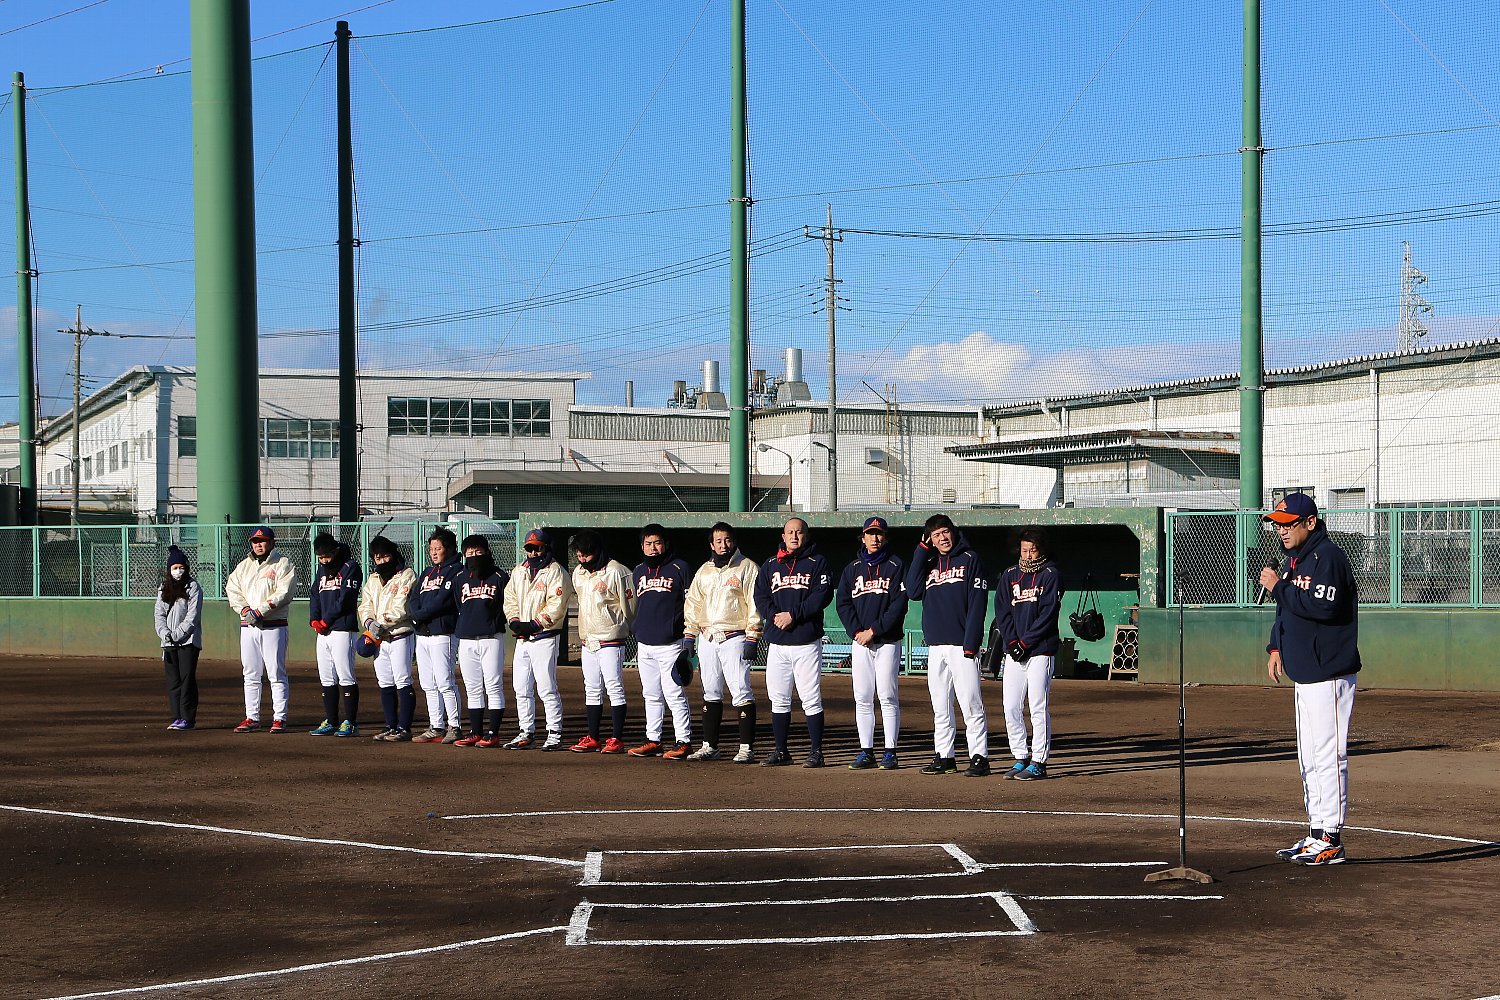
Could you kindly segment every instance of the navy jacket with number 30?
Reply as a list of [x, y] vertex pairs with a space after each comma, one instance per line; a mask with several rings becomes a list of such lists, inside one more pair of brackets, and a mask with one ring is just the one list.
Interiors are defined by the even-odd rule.
[[1357, 589], [1353, 571], [1343, 550], [1329, 538], [1321, 521], [1300, 548], [1288, 552], [1289, 559], [1279, 572], [1281, 579], [1272, 592], [1277, 608], [1267, 649], [1280, 652], [1285, 673], [1296, 683], [1315, 683], [1358, 672], [1361, 664], [1357, 643]]

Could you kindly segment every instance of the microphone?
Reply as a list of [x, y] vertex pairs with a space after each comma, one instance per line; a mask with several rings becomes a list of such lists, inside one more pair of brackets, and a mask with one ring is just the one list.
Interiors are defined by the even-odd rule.
[[[1263, 605], [1269, 596], [1270, 591], [1261, 584], [1254, 605], [1259, 606]], [[1278, 569], [1278, 564], [1270, 561], [1265, 564], [1265, 568], [1274, 570]]]

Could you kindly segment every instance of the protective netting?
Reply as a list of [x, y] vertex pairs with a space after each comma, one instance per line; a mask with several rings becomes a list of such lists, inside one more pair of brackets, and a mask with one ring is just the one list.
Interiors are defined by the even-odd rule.
[[[1241, 9], [1234, 5], [1056, 3], [1021, 9], [963, 0], [850, 7], [797, 0], [751, 0], [748, 28], [752, 219], [751, 367], [782, 376], [785, 348], [800, 347], [810, 396], [826, 395], [826, 213], [835, 228], [840, 399], [851, 403], [975, 407], [1109, 390], [1144, 405], [1151, 383], [1237, 372], [1240, 334]], [[371, 515], [442, 511], [468, 472], [725, 473], [724, 435], [680, 428], [672, 442], [570, 433], [570, 405], [623, 406], [627, 379], [641, 408], [680, 399], [673, 382], [699, 387], [703, 361], [729, 371], [730, 32], [728, 0], [625, 1], [428, 31], [359, 37], [351, 54], [356, 166], [361, 453]], [[1273, 2], [1263, 8], [1265, 358], [1272, 369], [1387, 351], [1482, 340], [1500, 334], [1500, 291], [1483, 248], [1499, 237], [1491, 179], [1500, 127], [1484, 96], [1499, 28], [1460, 5], [1322, 7]], [[155, 339], [89, 339], [82, 368], [86, 395], [131, 365], [193, 362], [191, 78], [169, 73], [141, 80], [33, 93], [29, 102], [43, 412], [62, 413], [71, 390], [69, 326], [76, 302], [93, 328]], [[1403, 372], [1388, 396], [1326, 391], [1328, 411], [1311, 417], [1284, 397], [1268, 396], [1266, 489], [1344, 490], [1348, 506], [1500, 497], [1500, 404], [1478, 348], [1470, 365]], [[334, 60], [332, 42], [254, 62], [258, 283], [262, 368], [330, 369], [336, 361]], [[323, 516], [336, 464], [335, 385], [326, 377], [263, 382], [262, 472], [268, 509]], [[925, 464], [899, 496], [1033, 503], [998, 480], [976, 493], [974, 467], [946, 459]], [[191, 487], [165, 498], [91, 470], [125, 510], [169, 520], [192, 512]], [[1210, 408], [1159, 415], [1165, 429], [1237, 431], [1237, 412]], [[65, 502], [67, 441], [45, 441], [44, 501]], [[531, 510], [577, 506], [577, 493], [538, 479], [525, 502]], [[1025, 433], [979, 421], [972, 432], [945, 430], [933, 448]], [[781, 443], [762, 468], [815, 467], [822, 453]], [[1233, 482], [1197, 490], [1200, 505], [1234, 505]], [[161, 420], [153, 432], [182, 458], [176, 421]], [[1448, 476], [1460, 422], [1467, 478]], [[1322, 463], [1305, 483], [1295, 458], [1311, 451]], [[885, 502], [889, 490], [842, 502]], [[793, 482], [796, 503], [819, 498]]]

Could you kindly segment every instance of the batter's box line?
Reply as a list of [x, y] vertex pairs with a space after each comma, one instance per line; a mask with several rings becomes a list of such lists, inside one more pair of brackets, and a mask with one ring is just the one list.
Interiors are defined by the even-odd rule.
[[[588, 852], [583, 865], [584, 873], [579, 886], [659, 887], [775, 885], [789, 883], [863, 881], [962, 877], [977, 875], [986, 868], [955, 844], [949, 843], [844, 845], [805, 847], [765, 847], [739, 848], [611, 850]], [[945, 872], [793, 877], [771, 879], [688, 881], [607, 881], [603, 879], [603, 865], [606, 855], [658, 855], [671, 856], [769, 853], [773, 854], [889, 850], [918, 850], [941, 849], [959, 864], [961, 870]]]
[[[1035, 935], [1040, 931], [1014, 897], [1002, 891], [981, 893], [862, 897], [764, 901], [667, 903], [596, 903], [585, 901], [575, 906], [565, 940], [568, 946], [705, 946], [837, 944], [910, 940], [1012, 937]], [[598, 940], [589, 938], [590, 924], [594, 911], [600, 909], [670, 910], [738, 907], [803, 906], [907, 902], [990, 898], [1000, 907], [1012, 924], [1009, 930], [886, 933], [882, 934], [787, 937]]]

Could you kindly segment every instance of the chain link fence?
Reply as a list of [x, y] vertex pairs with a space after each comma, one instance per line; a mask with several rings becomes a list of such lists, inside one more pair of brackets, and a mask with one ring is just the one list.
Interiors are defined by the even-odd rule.
[[[176, 546], [186, 554], [192, 573], [203, 588], [207, 600], [222, 600], [227, 576], [248, 552], [248, 537], [255, 525], [161, 525], [0, 527], [0, 598], [116, 598], [154, 599], [162, 580], [169, 546]], [[297, 597], [304, 597], [318, 565], [312, 547], [314, 538], [325, 530], [348, 545], [363, 563], [370, 539], [381, 534], [392, 540], [418, 573], [428, 564], [426, 539], [435, 526], [447, 526], [460, 540], [470, 532], [487, 535], [498, 564], [511, 566], [516, 560], [516, 521], [448, 521], [412, 520], [375, 523], [302, 522], [272, 524], [278, 550], [291, 560], [297, 572]]]
[[[1347, 553], [1356, 578], [1362, 606], [1500, 607], [1500, 508], [1473, 506], [1331, 510], [1322, 512], [1331, 538]], [[1175, 512], [1167, 516], [1167, 548], [1170, 577], [1167, 602], [1206, 606], [1240, 607], [1257, 604], [1259, 570], [1280, 560], [1282, 551], [1276, 535], [1257, 512]]]

